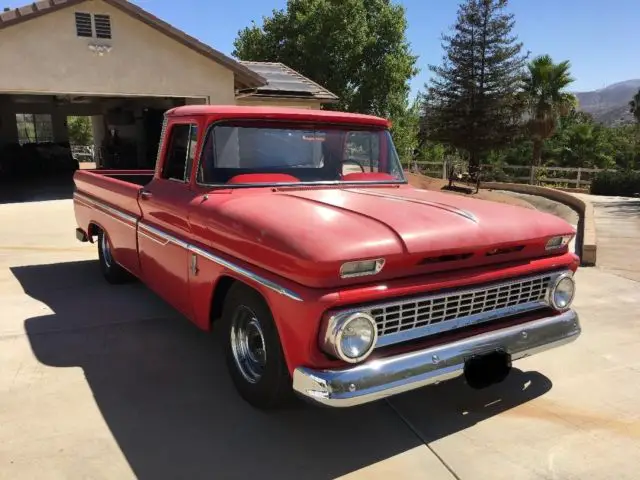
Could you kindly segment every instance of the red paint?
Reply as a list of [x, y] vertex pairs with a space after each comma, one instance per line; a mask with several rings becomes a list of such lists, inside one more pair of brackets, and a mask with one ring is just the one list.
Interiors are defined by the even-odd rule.
[[[116, 260], [202, 329], [210, 329], [212, 294], [221, 277], [228, 276], [251, 285], [262, 293], [273, 312], [290, 370], [298, 366], [326, 367], [339, 365], [316, 348], [321, 315], [333, 308], [504, 279], [557, 268], [578, 268], [578, 258], [566, 250], [549, 255], [544, 246], [549, 236], [573, 233], [573, 227], [555, 216], [513, 206], [413, 188], [407, 184], [340, 185], [275, 187], [260, 185], [265, 182], [279, 183], [299, 181], [295, 176], [273, 173], [241, 174], [231, 179], [227, 186], [207, 187], [196, 184], [196, 167], [185, 184], [160, 178], [166, 151], [166, 140], [155, 171], [78, 170], [74, 177], [78, 193], [135, 218], [133, 225], [127, 225], [103, 208], [76, 196], [74, 201], [77, 224], [86, 232], [92, 222], [108, 231]], [[198, 153], [208, 125], [221, 120], [249, 120], [342, 124], [386, 130], [389, 124], [385, 119], [337, 112], [248, 107], [190, 106], [169, 110], [167, 132], [177, 123], [192, 123], [198, 126]], [[198, 275], [190, 271], [191, 252], [180, 242], [201, 248], [298, 294], [304, 301], [291, 299], [203, 257], [198, 257]], [[339, 266], [346, 261], [381, 257], [386, 259], [384, 270], [374, 277], [340, 279]], [[345, 174], [343, 181], [390, 181], [392, 175], [374, 172]], [[115, 175], [149, 175], [151, 180], [143, 189], [151, 195], [140, 196], [143, 187], [111, 177]], [[136, 226], [140, 221], [175, 238], [177, 245]], [[510, 253], [491, 256], [486, 253], [498, 247], [519, 247]], [[465, 254], [459, 261], [432, 261], [435, 256]], [[233, 188], [239, 183], [257, 183], [253, 188]]]

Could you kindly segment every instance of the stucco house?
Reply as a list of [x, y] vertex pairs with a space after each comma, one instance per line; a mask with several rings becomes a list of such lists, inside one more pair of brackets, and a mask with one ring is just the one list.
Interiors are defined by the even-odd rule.
[[172, 26], [138, 6], [126, 0], [43, 0], [15, 9], [5, 9], [0, 15], [0, 161], [3, 146], [28, 143], [54, 142], [60, 144], [68, 143], [67, 116], [91, 116], [96, 147], [103, 145], [105, 139], [115, 130], [122, 141], [130, 145], [138, 166], [148, 166], [155, 160], [163, 111], [176, 105], [205, 103], [212, 104], [273, 105], [303, 108], [319, 108], [324, 104], [338, 101], [335, 95], [281, 63], [241, 62], [229, 57]]

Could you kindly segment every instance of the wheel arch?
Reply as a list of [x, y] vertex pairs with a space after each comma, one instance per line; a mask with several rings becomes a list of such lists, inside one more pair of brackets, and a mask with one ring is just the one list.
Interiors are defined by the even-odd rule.
[[216, 281], [213, 286], [209, 310], [209, 328], [211, 329], [213, 326], [222, 316], [225, 301], [228, 293], [232, 286], [237, 282], [242, 283], [255, 290], [255, 287], [251, 286], [235, 277], [223, 273]]
[[105, 229], [99, 224], [95, 221], [93, 221], [93, 220], [89, 222], [87, 229], [87, 236], [90, 243], [94, 243], [94, 242], [93, 238], [98, 235], [99, 231], [105, 231]]

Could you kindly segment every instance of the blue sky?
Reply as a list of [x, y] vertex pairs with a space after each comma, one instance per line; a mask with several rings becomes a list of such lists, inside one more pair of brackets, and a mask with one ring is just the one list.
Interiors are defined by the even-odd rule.
[[[532, 55], [548, 53], [557, 61], [568, 59], [572, 62], [572, 73], [576, 80], [571, 89], [579, 91], [596, 89], [616, 82], [640, 77], [640, 58], [637, 53], [640, 42], [640, 0], [511, 0], [509, 9], [516, 14], [516, 33]], [[238, 30], [276, 9], [283, 8], [287, 0], [179, 0], [132, 0], [140, 6], [224, 53], [230, 54]], [[427, 64], [439, 63], [442, 55], [440, 36], [455, 20], [458, 0], [397, 0], [406, 7], [409, 28], [407, 34], [415, 54], [419, 55], [418, 63], [422, 72], [412, 81], [413, 93], [422, 88], [429, 75]], [[4, 0], [3, 6], [14, 7], [29, 3], [23, 0]]]

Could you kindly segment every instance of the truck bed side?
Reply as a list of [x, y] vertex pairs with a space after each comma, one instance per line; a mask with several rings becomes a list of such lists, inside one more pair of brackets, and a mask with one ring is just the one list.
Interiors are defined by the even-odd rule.
[[74, 175], [74, 208], [77, 225], [88, 236], [90, 241], [99, 229], [107, 232], [115, 260], [125, 268], [135, 275], [139, 275], [139, 265], [136, 226], [142, 215], [138, 202], [139, 194], [145, 184], [149, 182], [153, 175], [153, 171], [79, 170]]

